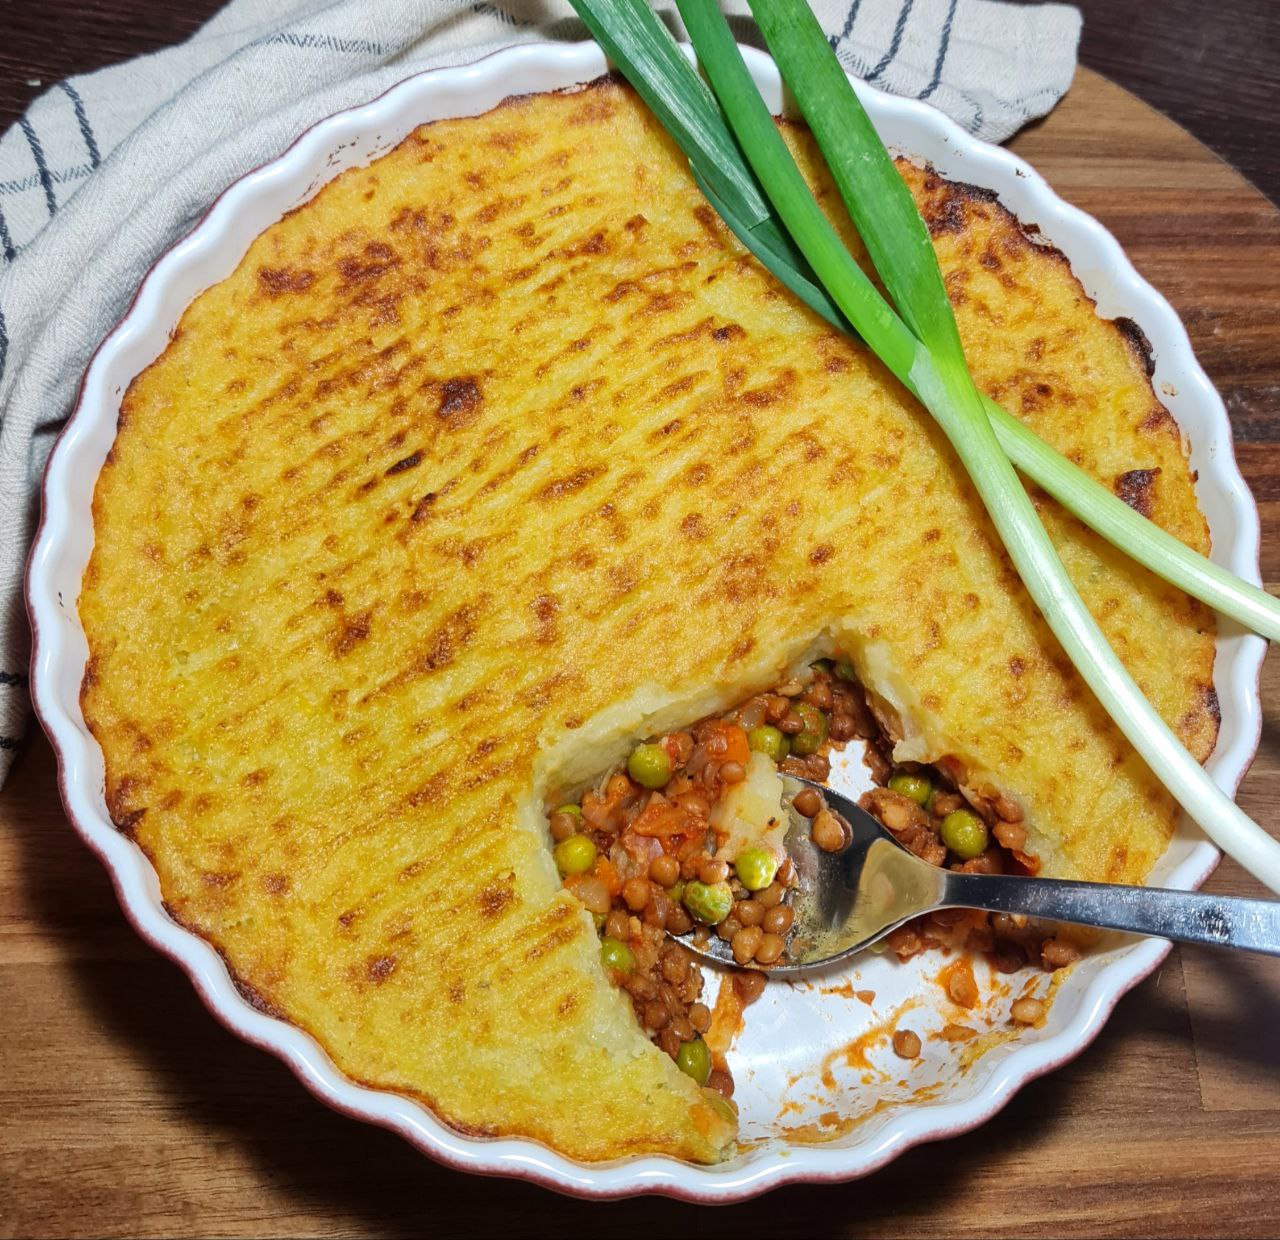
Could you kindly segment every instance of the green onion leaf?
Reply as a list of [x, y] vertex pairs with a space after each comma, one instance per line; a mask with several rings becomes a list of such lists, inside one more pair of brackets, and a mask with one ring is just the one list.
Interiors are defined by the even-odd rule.
[[[855, 93], [811, 10], [803, 0], [775, 3], [771, 0], [749, 0], [750, 6], [783, 77], [812, 132], [874, 266], [902, 318], [918, 339], [941, 361], [963, 357], [960, 340], [928, 230], [909, 191]], [[689, 6], [719, 10], [713, 0], [689, 0]]]

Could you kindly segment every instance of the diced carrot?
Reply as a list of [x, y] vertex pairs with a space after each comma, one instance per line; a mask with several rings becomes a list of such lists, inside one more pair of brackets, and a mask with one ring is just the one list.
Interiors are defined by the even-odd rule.
[[623, 882], [617, 869], [611, 861], [601, 853], [597, 858], [593, 870], [595, 876], [602, 880], [608, 889], [611, 897], [615, 896], [622, 890]]
[[714, 720], [707, 727], [707, 736], [716, 735], [723, 737], [726, 747], [724, 753], [716, 755], [720, 761], [731, 761], [746, 765], [750, 758], [750, 747], [746, 731], [740, 726], [725, 720]]

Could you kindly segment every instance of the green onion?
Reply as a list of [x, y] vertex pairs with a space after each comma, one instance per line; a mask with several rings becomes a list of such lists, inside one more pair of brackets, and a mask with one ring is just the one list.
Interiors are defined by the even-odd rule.
[[[726, 222], [763, 264], [817, 312], [846, 331], [850, 326], [923, 403], [947, 435], [974, 483], [1026, 587], [1078, 670], [1135, 748], [1206, 833], [1273, 889], [1280, 890], [1280, 844], [1268, 837], [1214, 785], [1139, 691], [1078, 596], [1005, 452], [1025, 458], [1027, 473], [1052, 494], [1068, 493], [1072, 512], [1127, 540], [1122, 546], [1157, 571], [1174, 568], [1188, 581], [1239, 607], [1242, 585], [1169, 538], [1151, 539], [1153, 525], [1098, 502], [1099, 494], [1129, 510], [979, 394], [969, 372], [929, 235], [909, 193], [804, 0], [751, 0], [752, 9], [783, 76], [809, 123], [879, 275], [899, 311], [896, 315], [847, 252], [811, 195], [756, 90], [718, 6], [711, 0], [678, 0], [678, 6], [723, 113], [715, 105], [664, 27], [641, 0], [572, 0], [592, 31], [645, 99], [660, 98], [659, 118], [677, 117], [669, 131], [688, 156], [695, 177]], [[742, 188], [752, 172], [811, 271], [790, 259], [783, 230], [762, 214], [759, 190]], [[1247, 613], [1280, 616], [1274, 600], [1247, 596]]]
[[[621, 0], [609, 5], [597, 0], [574, 0], [576, 8], [603, 48], [626, 75], [684, 151], [700, 189], [742, 243], [791, 292], [839, 330], [850, 332], [850, 322], [818, 283], [762, 197], [717, 104], [667, 30], [642, 0]], [[1154, 573], [1231, 619], [1271, 640], [1280, 639], [1280, 601], [1195, 552], [1138, 513], [1040, 439], [1035, 433], [984, 395], [983, 404], [1002, 448], [1019, 469], [1085, 524]], [[896, 327], [907, 330], [870, 281], [863, 279], [864, 308], [856, 328], [885, 363]], [[686, 24], [702, 25], [696, 5], [681, 5]], [[779, 137], [771, 158], [790, 157]], [[873, 327], [877, 320], [886, 321], [885, 334], [879, 337]], [[890, 369], [913, 391], [907, 372]]]

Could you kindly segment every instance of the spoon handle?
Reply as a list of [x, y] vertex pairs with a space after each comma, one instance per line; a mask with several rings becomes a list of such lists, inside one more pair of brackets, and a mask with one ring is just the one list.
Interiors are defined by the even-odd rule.
[[1280, 956], [1280, 903], [1173, 890], [1038, 878], [948, 873], [940, 907], [961, 906], [1102, 927], [1173, 940], [1237, 948]]

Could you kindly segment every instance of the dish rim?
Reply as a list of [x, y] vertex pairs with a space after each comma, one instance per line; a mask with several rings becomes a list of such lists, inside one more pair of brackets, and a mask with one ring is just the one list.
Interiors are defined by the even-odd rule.
[[[66, 660], [67, 623], [84, 638], [73, 606], [64, 602], [57, 573], [80, 508], [92, 503], [95, 484], [73, 478], [75, 453], [94, 421], [115, 413], [119, 403], [105, 374], [135, 333], [155, 333], [157, 317], [175, 322], [163, 300], [165, 285], [217, 241], [218, 222], [253, 206], [274, 178], [305, 178], [312, 151], [335, 151], [349, 128], [362, 133], [423, 91], [484, 87], [541, 73], [564, 77], [563, 85], [593, 80], [609, 67], [594, 42], [572, 44], [530, 43], [500, 50], [468, 64], [415, 73], [370, 101], [336, 113], [305, 129], [284, 151], [228, 186], [189, 232], [156, 260], [140, 283], [125, 313], [95, 351], [83, 376], [74, 410], [49, 456], [40, 487], [41, 513], [27, 568], [25, 596], [33, 635], [30, 684], [35, 711], [56, 753], [59, 793], [71, 824], [106, 867], [124, 914], [143, 939], [183, 968], [208, 1010], [238, 1037], [281, 1058], [310, 1091], [337, 1111], [396, 1131], [429, 1156], [457, 1170], [525, 1179], [572, 1195], [606, 1199], [656, 1193], [699, 1203], [730, 1203], [791, 1183], [843, 1182], [870, 1174], [915, 1145], [968, 1131], [994, 1116], [1022, 1086], [1076, 1057], [1096, 1038], [1119, 999], [1152, 972], [1170, 950], [1167, 941], [1141, 940], [1089, 982], [1066, 1029], [1011, 1052], [981, 1091], [970, 1098], [924, 1108], [901, 1108], [865, 1146], [794, 1146], [736, 1170], [718, 1170], [657, 1155], [596, 1164], [579, 1163], [531, 1139], [465, 1137], [409, 1097], [358, 1085], [343, 1076], [310, 1034], [253, 1008], [235, 987], [216, 948], [166, 915], [154, 871], [141, 850], [113, 826], [102, 804], [101, 754], [80, 713], [78, 687], [69, 706], [57, 676]], [[1223, 402], [1194, 357], [1185, 329], [1169, 303], [1137, 273], [1114, 237], [1098, 221], [1060, 200], [1037, 171], [1009, 151], [980, 142], [929, 105], [854, 82], [873, 117], [919, 131], [922, 145], [941, 142], [966, 161], [965, 179], [1035, 207], [1030, 221], [1024, 209], [1009, 208], [1066, 254], [1078, 275], [1085, 259], [1123, 294], [1161, 362], [1174, 367], [1212, 428], [1205, 447], [1219, 500], [1236, 528], [1231, 546], [1214, 549], [1216, 558], [1258, 585], [1259, 516], [1232, 451], [1230, 424]], [[1207, 763], [1216, 781], [1233, 795], [1256, 750], [1262, 723], [1257, 681], [1267, 643], [1221, 621], [1214, 685], [1226, 689], [1236, 733]], [[1208, 841], [1198, 840], [1170, 878], [1170, 886], [1197, 887], [1215, 867], [1220, 854]], [[778, 72], [765, 52], [742, 48], [754, 76], [777, 90]], [[1224, 641], [1236, 643], [1228, 660], [1229, 686], [1219, 685]], [[336, 173], [313, 179], [302, 197], [309, 198]]]

